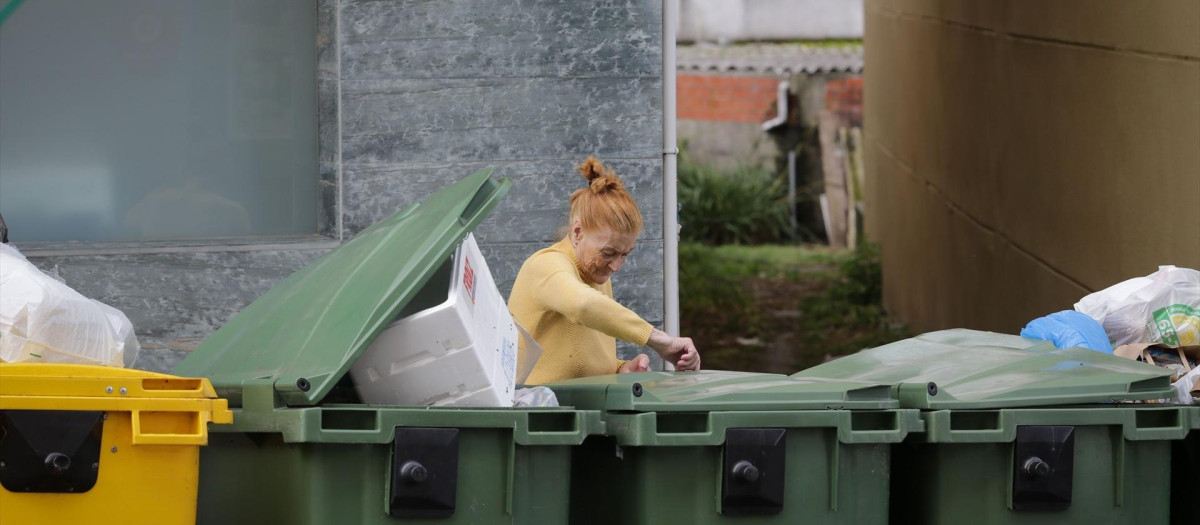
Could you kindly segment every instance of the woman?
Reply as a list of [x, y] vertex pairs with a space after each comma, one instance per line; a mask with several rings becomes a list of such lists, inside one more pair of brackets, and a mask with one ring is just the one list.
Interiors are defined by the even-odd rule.
[[578, 377], [648, 370], [649, 357], [642, 353], [629, 362], [616, 358], [616, 338], [653, 349], [679, 370], [700, 370], [700, 357], [691, 339], [671, 336], [657, 329], [612, 298], [611, 276], [619, 270], [632, 250], [643, 224], [639, 209], [616, 175], [592, 156], [577, 168], [590, 184], [572, 193], [567, 236], [553, 246], [536, 252], [525, 261], [516, 278], [508, 303], [515, 320], [529, 332], [544, 351], [525, 383], [540, 384]]

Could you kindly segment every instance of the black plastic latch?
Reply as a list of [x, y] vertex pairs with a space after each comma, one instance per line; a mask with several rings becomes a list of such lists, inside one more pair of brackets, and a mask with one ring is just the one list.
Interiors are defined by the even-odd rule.
[[1074, 426], [1018, 426], [1014, 446], [1014, 462], [1012, 508], [1017, 511], [1055, 511], [1069, 508], [1072, 500], [1073, 482]]
[[96, 411], [0, 410], [0, 485], [13, 493], [85, 493], [97, 483], [104, 412]]
[[784, 484], [786, 461], [786, 431], [782, 429], [727, 429], [724, 450], [721, 513], [731, 515], [773, 515], [782, 512], [784, 501]]
[[389, 516], [401, 518], [445, 518], [453, 515], [456, 501], [458, 466], [458, 428], [418, 428], [397, 426], [394, 432], [394, 445], [392, 461], [389, 506]]

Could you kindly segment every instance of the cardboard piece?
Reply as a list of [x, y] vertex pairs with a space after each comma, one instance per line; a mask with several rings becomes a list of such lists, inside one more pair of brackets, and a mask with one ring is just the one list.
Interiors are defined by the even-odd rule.
[[[1171, 365], [1182, 366], [1182, 371], [1171, 378], [1173, 383], [1180, 377], [1189, 372], [1196, 366], [1200, 366], [1200, 345], [1173, 347], [1160, 343], [1139, 343], [1118, 346], [1114, 351], [1114, 355], [1133, 360], [1138, 360], [1161, 367], [1174, 369]], [[1192, 390], [1192, 392], [1200, 392], [1200, 382]], [[1158, 363], [1154, 357], [1154, 353], [1159, 353]], [[1163, 356], [1164, 353], [1170, 355], [1165, 360]]]
[[1185, 346], [1179, 347], [1171, 347], [1161, 343], [1139, 343], [1118, 346], [1114, 351], [1114, 355], [1130, 359], [1137, 360], [1142, 354], [1144, 349], [1157, 348], [1169, 352], [1176, 352], [1184, 354], [1192, 361], [1200, 361], [1200, 345]]

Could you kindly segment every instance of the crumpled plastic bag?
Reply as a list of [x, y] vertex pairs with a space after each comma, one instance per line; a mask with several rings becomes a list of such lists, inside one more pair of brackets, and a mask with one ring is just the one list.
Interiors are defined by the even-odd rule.
[[547, 387], [541, 386], [530, 387], [518, 389], [515, 394], [514, 407], [558, 407], [559, 403], [555, 393]]
[[140, 349], [132, 324], [120, 310], [84, 296], [65, 284], [44, 273], [31, 263], [15, 248], [6, 244], [0, 244], [0, 362], [72, 363], [124, 367], [132, 365]]
[[1056, 348], [1064, 348], [1081, 347], [1112, 354], [1113, 348], [1103, 328], [1097, 321], [1082, 313], [1071, 310], [1065, 310], [1042, 317], [1029, 322], [1020, 332], [1021, 337], [1051, 341]]
[[1197, 383], [1200, 383], [1200, 367], [1195, 367], [1188, 373], [1180, 378], [1172, 385], [1176, 390], [1176, 396], [1174, 400], [1175, 403], [1185, 405], [1197, 404], [1197, 401], [1191, 393], [1196, 390]]
[[1160, 266], [1158, 271], [1148, 276], [1130, 279], [1084, 297], [1074, 305], [1075, 310], [1087, 315], [1101, 324], [1113, 346], [1138, 343], [1161, 343], [1174, 347], [1200, 344], [1200, 271], [1172, 266]]

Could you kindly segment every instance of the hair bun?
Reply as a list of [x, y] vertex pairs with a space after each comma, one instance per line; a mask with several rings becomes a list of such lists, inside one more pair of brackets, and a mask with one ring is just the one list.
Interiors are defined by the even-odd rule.
[[643, 219], [635, 201], [625, 188], [620, 178], [608, 167], [592, 156], [576, 167], [588, 182], [587, 186], [573, 191], [570, 196], [570, 213], [568, 217], [568, 224], [573, 224], [577, 219], [586, 230], [607, 227], [619, 232], [637, 234], [641, 232], [643, 225]]
[[623, 184], [614, 172], [593, 156], [588, 156], [584, 162], [577, 167], [585, 179], [589, 181], [589, 186], [592, 192], [598, 194], [623, 189]]

